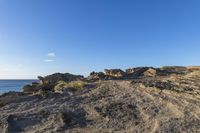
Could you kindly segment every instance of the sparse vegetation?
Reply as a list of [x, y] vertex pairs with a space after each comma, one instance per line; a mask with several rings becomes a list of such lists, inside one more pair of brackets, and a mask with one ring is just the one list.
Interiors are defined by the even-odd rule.
[[57, 92], [69, 91], [76, 92], [82, 90], [88, 83], [81, 81], [73, 81], [68, 83], [63, 81], [59, 81], [57, 85], [54, 87], [54, 91]]
[[42, 88], [39, 92], [39, 94], [44, 95], [48, 93], [50, 91], [43, 89]]

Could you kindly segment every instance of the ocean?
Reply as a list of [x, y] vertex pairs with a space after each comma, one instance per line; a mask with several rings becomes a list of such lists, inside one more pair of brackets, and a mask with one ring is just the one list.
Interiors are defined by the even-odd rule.
[[0, 80], [0, 94], [1, 94], [11, 91], [15, 91], [19, 92], [22, 91], [23, 86], [28, 85], [26, 84], [31, 84], [33, 82], [38, 82], [38, 80]]

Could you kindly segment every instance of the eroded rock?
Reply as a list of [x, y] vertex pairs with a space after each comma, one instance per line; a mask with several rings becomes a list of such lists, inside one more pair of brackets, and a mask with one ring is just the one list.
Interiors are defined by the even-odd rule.
[[119, 78], [124, 76], [125, 74], [125, 72], [120, 69], [105, 69], [105, 75], [107, 76]]

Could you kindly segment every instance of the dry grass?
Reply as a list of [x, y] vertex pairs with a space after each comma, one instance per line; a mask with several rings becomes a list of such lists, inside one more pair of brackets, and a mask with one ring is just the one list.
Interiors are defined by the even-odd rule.
[[87, 83], [82, 81], [73, 81], [68, 83], [63, 81], [59, 81], [57, 85], [55, 86], [54, 90], [58, 92], [58, 91], [62, 91], [69, 88], [73, 88], [78, 91], [78, 90], [82, 90], [84, 87], [85, 85], [86, 87]]

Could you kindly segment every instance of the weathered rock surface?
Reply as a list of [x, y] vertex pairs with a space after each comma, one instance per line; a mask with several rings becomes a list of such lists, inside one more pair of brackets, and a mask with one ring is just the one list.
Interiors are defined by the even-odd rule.
[[[159, 76], [156, 72], [156, 76], [143, 76], [139, 78], [118, 80], [103, 80], [95, 82], [97, 86], [81, 90], [80, 92], [70, 96], [66, 94], [52, 93], [52, 92], [42, 95], [30, 95], [23, 93], [8, 93], [0, 96], [0, 130], [2, 133], [7, 132], [11, 133], [22, 132], [33, 132], [40, 133], [47, 132], [86, 133], [118, 132], [127, 133], [140, 132], [138, 133], [161, 132], [180, 133], [184, 132], [191, 133], [196, 133], [200, 132], [200, 71], [195, 68], [188, 72], [179, 74], [171, 74], [164, 76]], [[150, 69], [148, 67], [143, 73]]]
[[55, 84], [59, 81], [63, 81], [68, 82], [80, 80], [84, 78], [83, 76], [79, 75], [75, 75], [68, 73], [63, 74], [61, 73], [54, 73], [56, 74], [49, 75], [45, 77], [40, 77], [42, 76], [37, 77], [44, 83], [42, 84]]
[[104, 70], [105, 72], [106, 77], [107, 76], [119, 78], [124, 76], [125, 74], [125, 72], [120, 69], [106, 69]]
[[187, 67], [179, 66], [165, 66], [163, 67], [162, 67], [158, 70], [160, 70], [162, 74], [166, 75], [167, 74], [186, 74], [188, 71]]
[[90, 73], [89, 77], [87, 77], [87, 80], [92, 81], [103, 80], [107, 77], [106, 76], [103, 72], [94, 72]]

